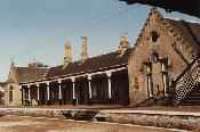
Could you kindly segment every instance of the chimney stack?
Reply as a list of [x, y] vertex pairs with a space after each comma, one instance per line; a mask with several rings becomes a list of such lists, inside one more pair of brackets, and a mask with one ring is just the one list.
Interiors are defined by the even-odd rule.
[[130, 48], [129, 41], [128, 40], [128, 36], [126, 35], [122, 35], [124, 36], [121, 36], [119, 47], [118, 46], [118, 51], [123, 55], [125, 51], [129, 48]]
[[87, 36], [83, 36], [82, 38], [81, 36], [82, 41], [81, 52], [81, 61], [83, 62], [88, 59], [88, 40]]
[[64, 51], [64, 66], [66, 66], [70, 63], [72, 62], [72, 50], [71, 45], [69, 41], [68, 40], [65, 44]]

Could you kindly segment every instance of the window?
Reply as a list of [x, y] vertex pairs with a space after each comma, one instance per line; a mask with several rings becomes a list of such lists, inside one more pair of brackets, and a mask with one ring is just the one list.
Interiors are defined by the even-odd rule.
[[164, 92], [163, 90], [165, 96], [167, 96], [167, 95], [169, 88], [168, 90], [169, 86], [168, 69], [168, 59], [163, 59], [161, 65], [162, 78], [163, 88]]
[[149, 97], [153, 97], [153, 88], [152, 73], [152, 64], [150, 63], [146, 63], [145, 65], [145, 69], [146, 83], [147, 93]]
[[157, 42], [158, 38], [159, 38], [159, 34], [155, 31], [152, 31], [151, 34], [151, 38], [152, 42]]
[[159, 61], [159, 56], [157, 52], [153, 52], [150, 57], [152, 58], [150, 58], [151, 62], [156, 63]]
[[9, 91], [9, 101], [10, 103], [13, 102], [13, 86], [10, 86]]

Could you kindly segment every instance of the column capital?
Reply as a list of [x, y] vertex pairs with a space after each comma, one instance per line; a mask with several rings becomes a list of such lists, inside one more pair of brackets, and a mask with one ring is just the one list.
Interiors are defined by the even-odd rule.
[[27, 85], [23, 85], [26, 86], [28, 88], [32, 87], [31, 86], [31, 84], [25, 84]]
[[24, 85], [21, 84], [20, 86], [20, 90], [22, 90]]
[[45, 81], [45, 84], [48, 85], [50, 84], [50, 81]]
[[108, 76], [110, 78], [112, 75], [112, 71], [106, 71], [107, 78]]
[[58, 79], [57, 81], [60, 85], [61, 84], [63, 80], [62, 79]]
[[88, 74], [87, 77], [90, 82], [92, 79], [92, 74]]
[[20, 85], [21, 88], [27, 85], [21, 84]]
[[40, 86], [40, 83], [38, 83], [34, 84], [38, 87]]
[[73, 83], [75, 82], [76, 78], [74, 77], [72, 77], [70, 78]]

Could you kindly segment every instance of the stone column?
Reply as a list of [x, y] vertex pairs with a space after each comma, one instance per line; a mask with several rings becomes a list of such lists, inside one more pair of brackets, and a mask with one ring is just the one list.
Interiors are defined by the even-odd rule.
[[167, 64], [163, 63], [161, 63], [162, 79], [163, 83], [163, 92], [164, 96], [168, 96], [168, 77], [167, 68]]
[[76, 95], [75, 82], [75, 77], [73, 77], [71, 78], [72, 82], [72, 92], [73, 104], [76, 105], [77, 103]]
[[152, 84], [152, 70], [149, 64], [146, 64], [145, 67], [145, 72], [146, 76], [147, 86], [148, 95], [149, 97], [153, 97], [153, 93]]
[[37, 99], [39, 102], [40, 98], [40, 93], [39, 89], [40, 91], [39, 87], [39, 83], [36, 84], [37, 90]]
[[32, 102], [31, 101], [31, 85], [27, 85], [28, 89], [28, 98], [29, 104], [30, 106]]
[[167, 93], [167, 78], [165, 74], [164, 73], [162, 77], [163, 81], [162, 84], [163, 82], [163, 94], [164, 96], [168, 96]]
[[46, 83], [47, 96], [47, 102], [49, 102], [50, 98], [50, 82], [48, 80]]
[[88, 75], [88, 79], [89, 91], [89, 99], [92, 99], [92, 88], [91, 84], [92, 76], [90, 75]]
[[109, 71], [107, 72], [106, 73], [106, 74], [108, 78], [108, 98], [111, 99], [112, 97], [112, 88], [111, 79], [112, 73], [113, 72]]
[[23, 85], [21, 85], [22, 98], [22, 105], [25, 105], [25, 88], [24, 90]]
[[62, 98], [62, 87], [61, 83], [62, 85], [62, 80], [60, 78], [58, 81], [58, 89], [59, 89], [58, 94], [58, 98], [61, 102]]
[[37, 94], [38, 106], [40, 103], [40, 84], [38, 83], [36, 84], [37, 88]]
[[149, 97], [153, 97], [152, 85], [151, 76], [152, 75], [148, 75], [147, 78], [147, 82], [149, 93]]

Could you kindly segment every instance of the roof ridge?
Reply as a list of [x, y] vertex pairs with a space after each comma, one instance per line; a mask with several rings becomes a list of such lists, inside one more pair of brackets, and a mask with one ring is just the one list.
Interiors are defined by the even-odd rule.
[[195, 24], [200, 25], [200, 22], [193, 22], [182, 19], [177, 20], [179, 19], [175, 19], [168, 17], [164, 17], [164, 19], [170, 20], [178, 22], [182, 22], [190, 24]]
[[30, 67], [26, 66], [28, 67], [24, 66], [15, 66], [16, 69], [24, 68], [25, 69], [49, 69], [49, 67]]
[[[117, 49], [116, 51], [107, 52], [107, 53], [94, 56], [90, 57], [87, 59], [86, 60], [86, 61], [89, 60], [97, 58], [108, 55], [116, 53], [118, 53]], [[79, 63], [82, 61], [80, 60], [75, 60], [77, 61], [72, 61], [74, 62], [69, 63], [69, 65], [75, 63]], [[62, 64], [60, 65], [59, 65], [51, 67], [49, 68], [54, 68], [63, 66], [63, 64]], [[130, 50], [135, 48], [133, 47], [131, 47], [127, 49], [126, 52], [128, 52]]]
[[46, 77], [48, 78], [52, 78], [56, 76], [73, 75], [78, 74], [82, 73], [81, 74], [85, 73], [94, 72], [101, 70], [108, 70], [114, 68], [120, 67], [128, 64], [128, 58], [132, 50], [134, 50], [134, 47], [130, 47], [132, 48], [128, 48], [123, 56], [120, 57], [116, 49], [116, 51], [115, 51], [104, 54], [103, 54], [93, 57], [88, 58], [84, 63], [81, 63], [79, 64], [80, 61], [76, 61], [68, 64], [69, 65], [65, 68], [62, 68], [63, 65], [61, 65], [53, 67], [50, 68]]
[[135, 47], [136, 47], [139, 42], [140, 42], [142, 38], [141, 37], [143, 34], [146, 27], [150, 21], [150, 19], [155, 13], [161, 21], [162, 20], [163, 20], [164, 17], [162, 15], [157, 9], [158, 8], [152, 7], [154, 8], [151, 8], [149, 13], [143, 25], [142, 29], [141, 29], [139, 34], [135, 42], [134, 48]]

